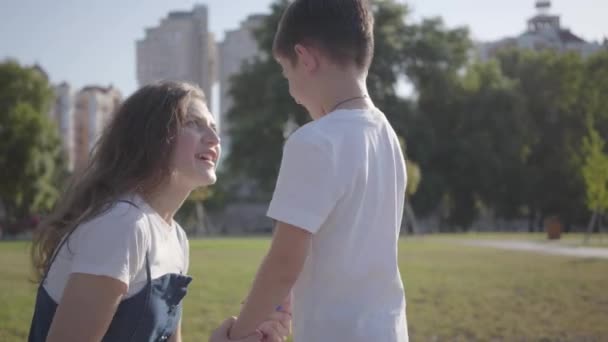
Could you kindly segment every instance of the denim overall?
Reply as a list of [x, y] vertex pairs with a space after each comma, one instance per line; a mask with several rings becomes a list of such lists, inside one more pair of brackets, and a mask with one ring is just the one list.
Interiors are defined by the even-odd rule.
[[[193, 279], [189, 276], [178, 274], [168, 274], [156, 279], [151, 279], [151, 274], [148, 253], [146, 253], [146, 265], [147, 283], [141, 291], [120, 303], [108, 329], [102, 340], [106, 342], [149, 341], [166, 341], [174, 334], [181, 316], [182, 308], [181, 301], [186, 294], [188, 285]], [[28, 342], [45, 342], [48, 334], [57, 306], [43, 286], [45, 280], [48, 273], [48, 269], [38, 288], [34, 313], [29, 334]], [[54, 261], [58, 253], [55, 253], [49, 265]], [[58, 252], [68, 238], [66, 238], [59, 247]]]

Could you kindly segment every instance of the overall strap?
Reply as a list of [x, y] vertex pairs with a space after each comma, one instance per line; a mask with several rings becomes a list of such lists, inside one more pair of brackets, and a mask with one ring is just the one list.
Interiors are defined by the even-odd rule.
[[145, 313], [148, 309], [150, 305], [150, 299], [152, 288], [151, 270], [149, 260], [149, 253], [150, 252], [146, 251], [145, 262], [146, 266], [147, 282], [143, 289], [146, 293], [145, 302], [142, 308], [142, 313], [140, 316], [131, 336], [128, 341], [136, 342], [136, 335], [139, 329], [140, 328], [145, 317]]
[[148, 285], [151, 284], [152, 279], [151, 274], [151, 269], [149, 261], [149, 254], [147, 250], [145, 258], [146, 271], [147, 279], [147, 283]]

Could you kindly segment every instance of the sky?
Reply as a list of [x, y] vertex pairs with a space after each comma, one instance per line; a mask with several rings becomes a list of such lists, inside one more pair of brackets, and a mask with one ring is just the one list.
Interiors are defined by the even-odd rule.
[[[47, 71], [53, 84], [67, 81], [75, 91], [86, 85], [116, 86], [126, 96], [136, 89], [135, 41], [144, 37], [144, 28], [156, 26], [172, 10], [191, 10], [195, 4], [206, 4], [209, 8], [210, 31], [214, 32], [216, 39], [221, 40], [225, 31], [237, 28], [240, 22], [252, 13], [268, 13], [272, 0], [105, 0], [0, 0], [0, 60], [10, 57], [16, 59], [23, 65], [39, 64]], [[405, 0], [411, 10], [413, 20], [434, 16], [441, 16], [449, 27], [468, 26], [475, 40], [487, 41], [519, 34], [524, 31], [526, 20], [535, 14], [534, 0]], [[600, 41], [608, 36], [608, 0], [553, 0], [552, 13], [562, 15], [562, 25], [587, 40]]]

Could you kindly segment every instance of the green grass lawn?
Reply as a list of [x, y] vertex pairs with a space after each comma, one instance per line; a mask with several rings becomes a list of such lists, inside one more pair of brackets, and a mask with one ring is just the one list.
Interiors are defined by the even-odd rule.
[[[608, 260], [582, 259], [462, 246], [440, 237], [409, 238], [401, 241], [399, 261], [406, 288], [408, 321], [412, 341], [541, 341], [608, 341]], [[186, 341], [206, 341], [210, 331], [226, 317], [236, 313], [268, 244], [267, 239], [210, 239], [191, 242], [191, 273], [195, 279], [186, 298], [183, 328]], [[35, 287], [28, 282], [29, 264], [26, 243], [0, 243], [0, 341], [21, 341], [26, 339], [32, 312]]]
[[470, 232], [472, 233], [450, 234], [442, 234], [441, 236], [445, 238], [480, 240], [517, 240], [571, 247], [608, 247], [608, 233], [597, 234], [599, 233], [591, 234], [588, 241], [584, 241], [585, 235], [580, 233], [564, 233], [559, 240], [548, 240], [546, 233], [482, 233]]

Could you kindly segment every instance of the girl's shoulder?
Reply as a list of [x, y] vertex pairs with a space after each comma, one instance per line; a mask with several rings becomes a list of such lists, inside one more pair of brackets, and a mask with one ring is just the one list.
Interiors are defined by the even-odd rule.
[[118, 200], [108, 205], [101, 213], [86, 223], [96, 224], [103, 223], [141, 223], [145, 221], [146, 213], [138, 203], [127, 200]]
[[137, 202], [126, 200], [117, 200], [111, 204], [91, 220], [81, 223], [76, 231], [82, 237], [90, 236], [98, 238], [100, 234], [108, 236], [110, 235], [114, 238], [126, 238], [135, 236], [139, 239], [144, 240], [148, 240], [145, 235], [149, 235], [149, 221], [146, 213]]

